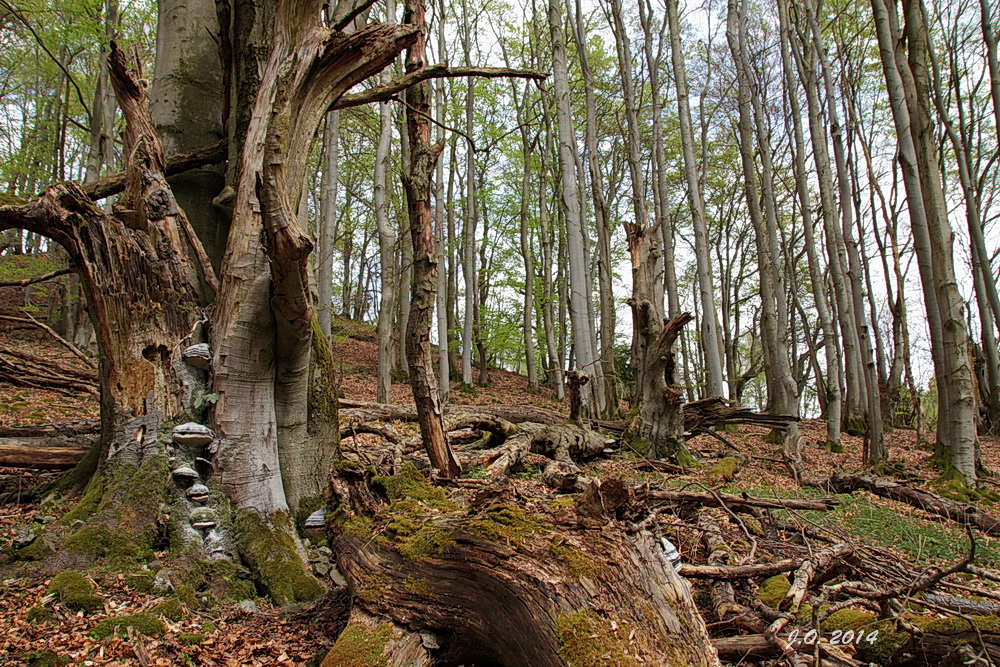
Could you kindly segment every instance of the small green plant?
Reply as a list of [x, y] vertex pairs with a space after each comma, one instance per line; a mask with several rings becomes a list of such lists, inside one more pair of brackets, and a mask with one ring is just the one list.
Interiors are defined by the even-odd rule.
[[209, 394], [204, 394], [198, 397], [194, 400], [194, 408], [199, 409], [206, 405], [214, 405], [219, 399], [219, 395], [216, 393], [207, 393]]
[[472, 465], [465, 471], [465, 477], [471, 479], [487, 479], [488, 476], [486, 467], [479, 465]]

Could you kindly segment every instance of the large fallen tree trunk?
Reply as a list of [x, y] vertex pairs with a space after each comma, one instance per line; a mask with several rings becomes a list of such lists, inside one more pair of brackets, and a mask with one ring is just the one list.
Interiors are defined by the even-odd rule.
[[[362, 638], [376, 647], [379, 664], [402, 664], [397, 653], [409, 650], [409, 664], [427, 664], [429, 657], [441, 664], [529, 664], [535, 667], [602, 664], [711, 665], [719, 664], [686, 584], [679, 578], [654, 535], [642, 529], [630, 534], [614, 513], [600, 518], [524, 498], [505, 485], [490, 485], [466, 502], [427, 483], [415, 470], [406, 468], [391, 478], [344, 466], [331, 480], [332, 516], [328, 534], [340, 568], [350, 583], [354, 602], [350, 623], [323, 665], [341, 664], [352, 642]], [[425, 655], [413, 657], [413, 641], [405, 641], [405, 633], [421, 634]], [[618, 506], [618, 515], [638, 509]]]
[[77, 464], [92, 447], [94, 440], [83, 436], [63, 437], [54, 437], [47, 436], [35, 438], [16, 438], [0, 437], [0, 467], [55, 469], [68, 469]]
[[975, 526], [988, 535], [1000, 536], [1000, 518], [987, 513], [977, 507], [944, 498], [935, 494], [871, 475], [837, 473], [829, 478], [828, 485], [830, 489], [839, 493], [849, 493], [856, 490], [863, 489], [881, 497], [903, 502], [936, 515], [949, 519], [961, 524]]
[[84, 436], [95, 436], [99, 431], [99, 420], [78, 420], [68, 422], [6, 427], [0, 427], [0, 467], [33, 467], [47, 469], [68, 469], [77, 464], [92, 446], [96, 438]]

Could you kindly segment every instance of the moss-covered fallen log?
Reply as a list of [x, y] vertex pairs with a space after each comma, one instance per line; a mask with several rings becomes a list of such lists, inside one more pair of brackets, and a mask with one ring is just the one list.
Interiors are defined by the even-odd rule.
[[[413, 648], [400, 631], [421, 634], [430, 657], [442, 664], [529, 664], [539, 667], [594, 664], [719, 665], [685, 582], [677, 575], [657, 539], [648, 531], [629, 532], [624, 517], [641, 511], [641, 506], [591, 502], [578, 512], [570, 495], [529, 501], [505, 484], [488, 485], [474, 494], [432, 487], [416, 470], [406, 467], [394, 476], [380, 476], [359, 466], [342, 465], [331, 481], [332, 510], [328, 514], [330, 543], [354, 594], [353, 631], [342, 634], [330, 654], [339, 655], [344, 643], [376, 645], [379, 664], [398, 664], [396, 652]], [[600, 506], [617, 508], [602, 517], [593, 514]]]

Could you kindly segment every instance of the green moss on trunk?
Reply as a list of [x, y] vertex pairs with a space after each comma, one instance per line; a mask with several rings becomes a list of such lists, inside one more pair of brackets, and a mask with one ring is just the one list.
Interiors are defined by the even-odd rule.
[[[571, 613], [561, 614], [557, 621], [557, 631], [560, 644], [559, 656], [572, 666], [599, 665], [609, 667], [637, 667], [641, 664], [630, 654], [630, 643], [628, 639], [628, 630], [600, 617], [592, 610], [579, 610]], [[620, 630], [625, 630], [624, 636], [617, 635]]]
[[254, 571], [255, 582], [277, 603], [284, 606], [313, 600], [323, 594], [324, 588], [316, 579], [307, 573], [305, 565], [297, 552], [292, 533], [293, 528], [287, 513], [272, 514], [270, 526], [257, 513], [247, 510], [236, 510], [235, 515], [235, 535], [240, 552], [246, 557]]

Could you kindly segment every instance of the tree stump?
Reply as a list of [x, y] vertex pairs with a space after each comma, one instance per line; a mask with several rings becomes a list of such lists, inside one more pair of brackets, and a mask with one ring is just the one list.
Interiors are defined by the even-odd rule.
[[404, 651], [421, 665], [406, 634], [421, 634], [421, 645], [436, 664], [478, 664], [551, 666], [603, 664], [630, 664], [707, 666], [720, 664], [685, 582], [677, 575], [654, 536], [646, 530], [629, 531], [624, 517], [641, 519], [646, 510], [626, 498], [620, 503], [605, 503], [605, 514], [575, 511], [560, 495], [550, 500], [527, 500], [508, 485], [493, 484], [472, 495], [467, 491], [446, 492], [429, 484], [413, 467], [387, 478], [356, 466], [344, 465], [332, 478], [328, 536], [353, 595], [352, 622], [330, 653], [336, 657], [350, 643], [376, 644], [383, 664], [402, 664], [397, 654]]

